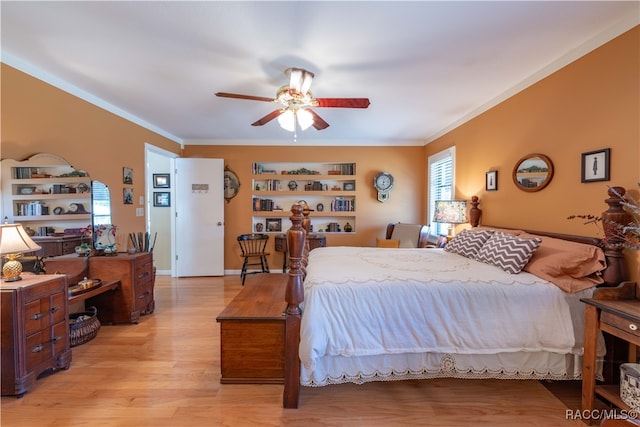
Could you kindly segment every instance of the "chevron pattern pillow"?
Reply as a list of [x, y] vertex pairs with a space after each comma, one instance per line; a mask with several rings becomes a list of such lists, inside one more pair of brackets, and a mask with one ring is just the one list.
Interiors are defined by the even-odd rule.
[[531, 258], [540, 245], [542, 240], [538, 238], [524, 238], [497, 232], [490, 237], [478, 251], [476, 260], [496, 266], [511, 274], [516, 274], [521, 271]]
[[451, 241], [447, 243], [443, 250], [474, 259], [478, 251], [489, 238], [494, 234], [493, 230], [483, 230], [479, 231], [469, 230], [464, 230], [456, 235]]

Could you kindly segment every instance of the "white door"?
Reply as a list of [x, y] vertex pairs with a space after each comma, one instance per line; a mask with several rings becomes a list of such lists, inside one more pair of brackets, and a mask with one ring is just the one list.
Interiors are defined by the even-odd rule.
[[175, 159], [176, 171], [175, 177], [176, 185], [175, 195], [176, 199], [175, 208], [176, 275], [180, 277], [203, 276], [224, 276], [224, 208], [223, 185], [224, 159], [179, 158]]

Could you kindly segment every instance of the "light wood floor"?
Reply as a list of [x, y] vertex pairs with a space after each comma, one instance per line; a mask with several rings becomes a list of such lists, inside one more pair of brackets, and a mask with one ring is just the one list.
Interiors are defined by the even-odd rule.
[[550, 386], [562, 401], [538, 381], [461, 380], [406, 381], [357, 385], [349, 384], [316, 388], [302, 388], [300, 409], [284, 410], [281, 406], [282, 385], [220, 385], [219, 326], [214, 319], [240, 289], [239, 277], [174, 279], [159, 275], [156, 282], [156, 312], [143, 318], [138, 325], [103, 326], [94, 340], [73, 349], [71, 369], [44, 376], [23, 398], [1, 397], [1, 426], [162, 426], [414, 426], [582, 426], [582, 421], [566, 420], [566, 408], [579, 409], [579, 384], [554, 384]]

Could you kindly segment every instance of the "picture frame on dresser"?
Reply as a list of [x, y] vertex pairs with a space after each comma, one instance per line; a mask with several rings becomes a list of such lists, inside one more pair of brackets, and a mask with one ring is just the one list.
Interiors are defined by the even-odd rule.
[[582, 153], [581, 158], [581, 182], [584, 183], [606, 181], [610, 181], [610, 148], [603, 149]]

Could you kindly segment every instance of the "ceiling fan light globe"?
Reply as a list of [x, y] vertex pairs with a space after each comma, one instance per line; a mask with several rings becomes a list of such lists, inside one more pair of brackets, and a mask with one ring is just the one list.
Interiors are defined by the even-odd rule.
[[293, 132], [295, 131], [295, 119], [294, 114], [291, 110], [287, 109], [283, 113], [279, 115], [277, 120], [282, 128], [288, 131]]
[[312, 115], [309, 110], [305, 109], [299, 109], [296, 114], [298, 123], [301, 129], [304, 130], [308, 129], [314, 122], [314, 119]]

